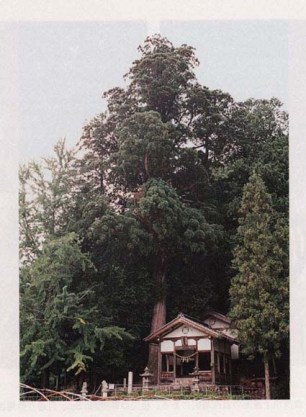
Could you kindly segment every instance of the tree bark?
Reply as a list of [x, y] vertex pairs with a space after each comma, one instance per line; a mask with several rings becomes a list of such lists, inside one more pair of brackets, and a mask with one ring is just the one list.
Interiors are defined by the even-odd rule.
[[51, 369], [48, 368], [44, 369], [43, 374], [43, 380], [42, 382], [43, 388], [47, 388], [48, 390], [49, 386], [49, 382], [50, 370]]
[[144, 165], [146, 177], [147, 179], [150, 178], [149, 167], [148, 154], [148, 150], [145, 154], [144, 159]]
[[276, 363], [275, 356], [273, 353], [272, 358], [273, 370], [274, 376], [277, 376], [277, 368]]
[[[153, 274], [153, 278], [155, 283], [157, 292], [156, 299], [153, 310], [153, 314], [151, 324], [151, 333], [156, 331], [166, 323], [166, 298], [165, 291], [166, 267], [165, 256], [160, 256], [156, 263]], [[158, 369], [158, 345], [150, 343], [149, 348], [149, 353], [147, 366], [153, 374], [152, 381], [156, 383], [157, 379]]]
[[269, 363], [268, 356], [266, 353], [264, 356], [264, 360], [265, 378], [265, 386], [266, 398], [267, 400], [271, 399], [270, 386], [270, 378]]

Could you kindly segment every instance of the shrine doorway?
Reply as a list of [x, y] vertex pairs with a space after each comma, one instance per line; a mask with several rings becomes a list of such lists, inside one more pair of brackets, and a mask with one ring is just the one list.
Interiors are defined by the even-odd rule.
[[193, 349], [183, 349], [181, 350], [176, 350], [176, 377], [179, 378], [185, 378], [189, 377], [190, 378], [193, 372], [197, 362], [197, 352]]

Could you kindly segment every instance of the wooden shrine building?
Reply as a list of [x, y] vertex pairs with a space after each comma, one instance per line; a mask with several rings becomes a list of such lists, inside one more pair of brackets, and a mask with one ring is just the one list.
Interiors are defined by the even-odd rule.
[[157, 369], [151, 370], [157, 377], [157, 384], [182, 382], [193, 378], [194, 372], [197, 372], [200, 383], [213, 384], [230, 384], [232, 373], [232, 359], [238, 359], [238, 352], [239, 344], [234, 331], [230, 329], [230, 320], [225, 316], [219, 313], [213, 312], [206, 314], [202, 323], [181, 313], [173, 320], [166, 324], [156, 331], [147, 336], [144, 340], [158, 346], [158, 362]]

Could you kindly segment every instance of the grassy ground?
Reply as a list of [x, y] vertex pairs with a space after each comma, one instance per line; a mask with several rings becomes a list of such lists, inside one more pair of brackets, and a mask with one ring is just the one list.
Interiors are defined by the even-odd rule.
[[125, 393], [120, 393], [115, 396], [111, 396], [106, 399], [109, 400], [156, 400], [235, 400], [252, 399], [247, 395], [233, 395], [226, 393], [227, 394], [209, 393], [189, 393], [173, 392], [171, 393], [155, 391], [156, 392], [152, 391], [147, 393], [134, 393], [129, 395]]

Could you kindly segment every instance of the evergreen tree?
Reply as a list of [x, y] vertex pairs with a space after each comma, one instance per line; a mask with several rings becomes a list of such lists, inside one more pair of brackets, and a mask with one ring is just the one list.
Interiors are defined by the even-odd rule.
[[[199, 207], [197, 193], [203, 184], [208, 184], [207, 164], [201, 156], [198, 140], [194, 149], [186, 144], [200, 134], [199, 122], [204, 106], [211, 117], [209, 132], [201, 133], [207, 143], [214, 126], [219, 120], [217, 113], [221, 111], [222, 93], [218, 93], [219, 99], [215, 99], [215, 94], [201, 89], [197, 84], [193, 69], [198, 63], [193, 48], [185, 45], [176, 48], [166, 39], [159, 36], [154, 36], [145, 40], [144, 46], [139, 48], [142, 57], [135, 61], [127, 75], [130, 82], [125, 90], [116, 88], [104, 94], [108, 101], [108, 108], [105, 114], [93, 120], [84, 130], [82, 145], [87, 152], [86, 161], [92, 159], [92, 166], [100, 166], [103, 179], [103, 188], [112, 205], [116, 207], [117, 214], [113, 213], [95, 220], [93, 224], [93, 233], [100, 242], [106, 230], [110, 231], [109, 238], [110, 246], [122, 236], [118, 243], [123, 252], [137, 252], [137, 242], [141, 240], [141, 248], [147, 258], [147, 263], [155, 288], [153, 314], [150, 331], [154, 331], [166, 322], [166, 296], [170, 263], [183, 254], [186, 260], [189, 254], [197, 252], [208, 253], [220, 235], [220, 228], [210, 226], [205, 217], [205, 208]], [[150, 349], [149, 363], [154, 363], [153, 355]], [[188, 196], [193, 192], [196, 197], [195, 201]], [[206, 207], [206, 201], [202, 200], [202, 205]], [[95, 185], [99, 189], [99, 180]], [[192, 121], [199, 119], [194, 125]], [[122, 242], [126, 243], [123, 250]]]
[[289, 311], [288, 288], [288, 254], [286, 245], [288, 236], [287, 229], [271, 207], [271, 199], [261, 178], [255, 172], [250, 178], [249, 183], [245, 186], [241, 205], [238, 232], [238, 244], [234, 252], [234, 259], [233, 264], [237, 272], [232, 281], [230, 290], [231, 304], [230, 316], [233, 320], [233, 324], [238, 330], [243, 352], [249, 355], [259, 354], [263, 357], [265, 372], [266, 398], [270, 399], [269, 360], [274, 355], [280, 355], [281, 346], [288, 338], [288, 315]]
[[[170, 273], [169, 268], [172, 261], [182, 259], [186, 261], [191, 253], [207, 253], [215, 245], [221, 234], [221, 230], [217, 226], [208, 224], [199, 210], [188, 207], [180, 201], [179, 197], [173, 188], [161, 180], [151, 179], [144, 186], [143, 195], [136, 205], [121, 215], [111, 212], [107, 215], [95, 221], [92, 227], [92, 232], [100, 242], [105, 240], [117, 242], [117, 253], [136, 252], [147, 259], [148, 267], [151, 273], [152, 281], [155, 288], [152, 294], [154, 305], [150, 331], [154, 332], [166, 323], [166, 304], [168, 280]], [[154, 346], [150, 346], [149, 361], [150, 369], [155, 370], [157, 363], [157, 352]]]

